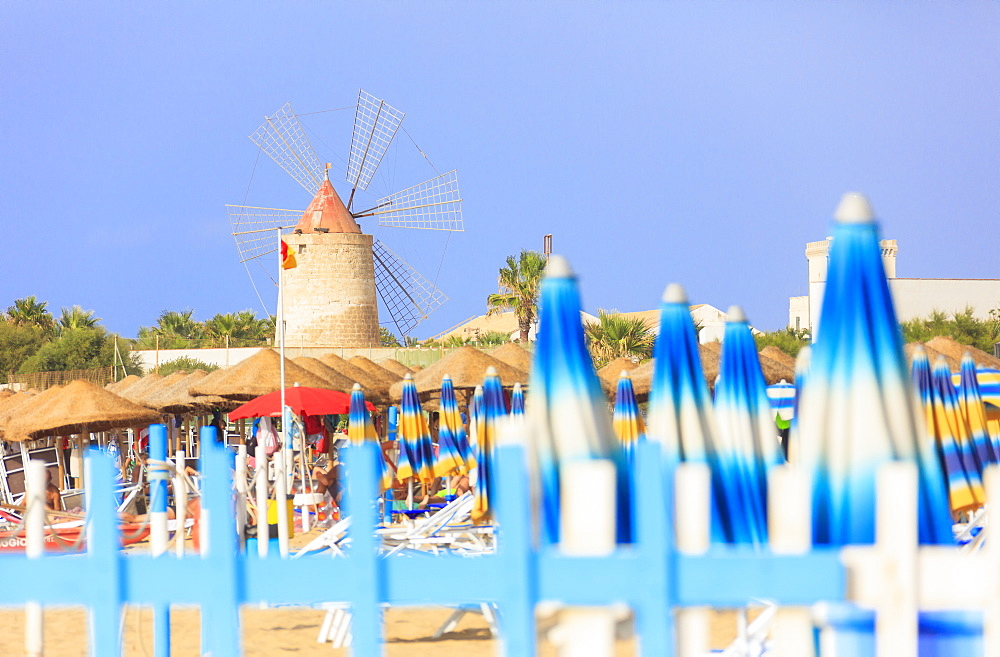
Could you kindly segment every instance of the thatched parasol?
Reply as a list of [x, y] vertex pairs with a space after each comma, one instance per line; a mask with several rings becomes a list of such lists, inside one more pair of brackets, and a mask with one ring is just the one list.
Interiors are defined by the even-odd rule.
[[406, 373], [413, 374], [415, 371], [408, 367], [397, 360], [390, 358], [391, 359], [380, 360], [377, 364], [401, 378], [405, 377]]
[[[927, 341], [926, 346], [960, 363], [962, 357], [966, 351], [970, 353], [977, 368], [1000, 369], [1000, 359], [984, 351], [970, 345], [964, 345], [949, 337], [939, 336]], [[953, 368], [956, 373], [961, 366]], [[951, 365], [951, 359], [948, 364]]]
[[27, 438], [105, 431], [118, 428], [139, 426], [158, 422], [162, 419], [159, 413], [135, 404], [89, 381], [75, 380], [38, 403], [43, 396], [39, 394], [31, 408], [24, 407], [5, 427], [5, 440], [23, 440]]
[[934, 363], [939, 357], [943, 357], [947, 363], [949, 368], [953, 372], [960, 372], [960, 357], [958, 360], [931, 347], [923, 343], [917, 342], [904, 344], [904, 353], [908, 363], [912, 367], [913, 356], [919, 346], [923, 348], [930, 363]]
[[[615, 361], [601, 369], [598, 373], [604, 388], [610, 399], [614, 399], [617, 386], [617, 382], [622, 370], [628, 370], [632, 383], [634, 393], [638, 402], [646, 401], [651, 390], [653, 375], [655, 367], [655, 359], [650, 359], [641, 364], [635, 364], [630, 368], [626, 366], [620, 367], [612, 382], [610, 377], [612, 370], [608, 369]], [[600, 374], [607, 369], [607, 375]]]
[[389, 404], [388, 391], [388, 386], [382, 385], [376, 388], [365, 387], [365, 383], [354, 379], [340, 372], [318, 359], [310, 357], [303, 356], [293, 359], [296, 364], [313, 373], [329, 381], [331, 389], [349, 393], [357, 381], [364, 388], [365, 400], [379, 406]]
[[532, 361], [532, 353], [518, 343], [508, 342], [489, 352], [489, 355], [497, 359], [522, 371], [530, 373]]
[[[639, 367], [639, 364], [628, 358], [624, 357], [618, 357], [607, 364], [603, 367], [597, 370], [597, 374], [601, 381], [602, 387], [607, 392], [609, 389], [612, 393], [616, 390], [618, 380], [622, 371], [627, 371], [631, 372]], [[636, 384], [633, 378], [633, 387]]]
[[155, 394], [146, 395], [143, 400], [143, 404], [165, 414], [181, 415], [191, 413], [202, 413], [219, 408], [225, 410], [229, 410], [238, 406], [240, 402], [217, 396], [210, 396], [206, 395], [194, 396], [190, 394], [189, 389], [195, 384], [205, 379], [209, 375], [203, 370], [196, 370], [183, 376], [170, 385], [158, 388]]
[[16, 392], [8, 388], [0, 390], [0, 401], [4, 400], [17, 394]]
[[794, 371], [795, 365], [795, 358], [776, 347], [772, 345], [769, 345], [760, 350], [760, 354], [769, 358]]
[[164, 377], [155, 373], [151, 373], [142, 377], [130, 385], [121, 387], [114, 393], [130, 401], [134, 401], [139, 398], [150, 388], [158, 384]]
[[[504, 387], [512, 387], [514, 383], [521, 382], [523, 386], [528, 380], [528, 373], [496, 359], [478, 349], [468, 346], [463, 346], [453, 351], [443, 358], [413, 376], [420, 397], [423, 401], [440, 390], [442, 379], [445, 374], [450, 374], [454, 389], [471, 391], [484, 380], [486, 369], [491, 366], [496, 368]], [[402, 380], [390, 388], [391, 399], [400, 399], [402, 394]]]
[[363, 387], [367, 399], [370, 392], [379, 395], [383, 395], [387, 400], [389, 384], [378, 377], [374, 376], [358, 366], [333, 353], [329, 353], [320, 357], [319, 361], [349, 379], [352, 383], [357, 382]]
[[178, 371], [165, 376], [145, 387], [138, 393], [130, 390], [126, 398], [133, 402], [154, 409], [149, 400], [157, 396], [163, 391], [171, 387], [184, 379], [188, 376], [185, 372]]
[[[223, 374], [209, 381], [207, 376], [190, 387], [189, 391], [193, 396], [214, 395], [237, 401], [247, 401], [280, 389], [281, 385], [280, 375], [281, 361], [280, 355], [272, 349], [262, 349], [258, 353], [234, 366], [225, 370]], [[308, 387], [331, 388], [331, 383], [285, 358], [285, 388], [297, 384]]]
[[717, 341], [699, 344], [699, 354], [703, 371], [709, 390], [714, 390], [714, 386], [719, 374], [721, 350], [721, 344]]
[[774, 385], [783, 381], [787, 383], [794, 383], [794, 366], [790, 367], [759, 352], [758, 359], [767, 385]]
[[398, 375], [363, 356], [355, 355], [348, 359], [348, 362], [363, 370], [384, 383], [387, 387], [397, 382], [402, 380], [403, 377]]
[[0, 400], [0, 429], [4, 425], [6, 421], [16, 414], [16, 409], [26, 403], [30, 400], [37, 396], [37, 393], [19, 392]]
[[127, 387], [132, 385], [142, 379], [139, 375], [132, 374], [125, 377], [119, 381], [110, 383], [105, 386], [105, 389], [116, 394], [120, 394], [120, 391]]

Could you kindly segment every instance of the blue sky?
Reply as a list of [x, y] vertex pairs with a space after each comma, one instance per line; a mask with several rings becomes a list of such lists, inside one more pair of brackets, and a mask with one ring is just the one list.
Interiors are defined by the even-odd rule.
[[[33, 293], [55, 310], [75, 304], [95, 310], [109, 329], [130, 337], [165, 309], [194, 309], [196, 318], [261, 306], [236, 253], [225, 208], [226, 203], [304, 208], [309, 196], [246, 138], [264, 118], [289, 101], [301, 115], [320, 157], [333, 163], [338, 185], [350, 144], [352, 108], [360, 87], [408, 113], [370, 191], [379, 196], [436, 175], [415, 143], [438, 171], [459, 170], [467, 231], [448, 236], [385, 228], [374, 233], [451, 298], [413, 333], [426, 338], [483, 311], [505, 257], [524, 248], [540, 249], [547, 232], [578, 272], [586, 309], [654, 309], [667, 282], [681, 282], [693, 303], [743, 306], [752, 324], [770, 331], [787, 323], [787, 297], [806, 293], [805, 242], [824, 238], [842, 192], [868, 193], [887, 237], [899, 240], [898, 276], [911, 277], [1000, 278], [1000, 3], [448, 2], [0, 2], [0, 211], [6, 247], [0, 270], [0, 308]], [[265, 285], [260, 292], [273, 311], [275, 290]]]

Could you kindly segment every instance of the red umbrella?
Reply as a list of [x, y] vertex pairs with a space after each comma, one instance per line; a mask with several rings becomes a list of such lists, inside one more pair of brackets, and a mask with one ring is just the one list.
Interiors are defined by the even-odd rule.
[[[348, 414], [350, 410], [350, 394], [333, 390], [309, 387], [296, 386], [285, 389], [285, 403], [298, 415], [317, 415]], [[234, 420], [255, 417], [280, 417], [281, 391], [279, 390], [256, 398], [240, 406], [228, 414], [229, 420]], [[365, 407], [374, 412], [375, 406], [367, 401]]]

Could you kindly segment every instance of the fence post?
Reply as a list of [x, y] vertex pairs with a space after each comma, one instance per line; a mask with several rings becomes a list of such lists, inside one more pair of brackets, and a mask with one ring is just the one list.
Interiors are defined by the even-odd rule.
[[101, 575], [91, 579], [88, 589], [90, 600], [90, 654], [94, 657], [116, 656], [122, 654], [122, 642], [120, 634], [122, 609], [124, 599], [122, 553], [115, 514], [116, 504], [113, 487], [115, 474], [113, 462], [107, 454], [96, 448], [91, 448], [85, 461], [88, 485], [86, 506], [89, 524], [87, 531], [87, 558], [89, 571]]
[[[811, 495], [807, 480], [802, 471], [794, 466], [786, 465], [770, 469], [768, 485], [768, 532], [771, 550], [775, 554], [795, 555], [808, 553], [811, 547]], [[773, 628], [773, 657], [811, 657], [814, 653], [813, 628], [809, 609], [802, 607], [781, 607], [776, 612]]]
[[[671, 551], [694, 555], [704, 554], [710, 547], [711, 517], [711, 473], [706, 463], [683, 463], [676, 467], [674, 478], [674, 533], [676, 544], [670, 547]], [[676, 612], [676, 639], [678, 655], [682, 657], [699, 657], [705, 654], [708, 648], [706, 640], [709, 632], [709, 608], [700, 607], [678, 608]]]
[[350, 583], [348, 599], [351, 604], [351, 654], [365, 657], [383, 655], [382, 640], [382, 621], [381, 602], [386, 599], [384, 561], [379, 557], [376, 530], [378, 525], [377, 508], [374, 502], [378, 495], [380, 447], [377, 443], [367, 441], [359, 445], [348, 445], [344, 451], [345, 461], [345, 471], [350, 473], [347, 480], [346, 503], [348, 513], [352, 520], [349, 531], [351, 542], [348, 557], [352, 564], [351, 572], [355, 579]]

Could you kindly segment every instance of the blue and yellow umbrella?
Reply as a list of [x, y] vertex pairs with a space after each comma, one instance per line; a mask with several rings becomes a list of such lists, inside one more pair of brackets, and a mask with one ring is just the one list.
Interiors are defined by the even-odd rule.
[[631, 378], [628, 371], [622, 370], [618, 380], [612, 422], [613, 428], [619, 440], [630, 470], [634, 471], [635, 448], [637, 443], [645, 439], [645, 424], [639, 410], [634, 391]]
[[[379, 438], [372, 421], [371, 414], [367, 407], [362, 387], [359, 383], [355, 383], [352, 388], [349, 411], [347, 432], [348, 438], [352, 444], [360, 444], [366, 441], [379, 442]], [[392, 469], [386, 461], [383, 453], [380, 463], [380, 490], [384, 492], [392, 486], [393, 476]]]
[[411, 478], [428, 485], [435, 479], [435, 460], [430, 432], [423, 414], [416, 387], [411, 374], [406, 374], [403, 383], [398, 432], [399, 436], [399, 453], [396, 476], [401, 481]]
[[734, 542], [763, 547], [767, 541], [767, 478], [769, 469], [783, 461], [778, 435], [752, 333], [742, 309], [733, 306], [729, 309], [723, 337], [719, 377], [715, 387], [714, 405], [717, 429], [719, 458], [722, 471], [733, 478], [742, 503], [743, 513], [735, 514], [732, 525]]
[[970, 353], [966, 352], [961, 360], [960, 383], [958, 390], [960, 408], [968, 423], [972, 442], [979, 462], [983, 466], [1000, 462], [1000, 452], [997, 441], [1000, 437], [990, 435], [985, 404], [982, 397], [975, 363]]
[[930, 401], [926, 408], [927, 426], [930, 435], [937, 443], [947, 482], [950, 506], [954, 515], [978, 508], [984, 503], [985, 496], [968, 425], [960, 409], [957, 392], [951, 380], [951, 373], [944, 357], [939, 357], [932, 370]]
[[477, 387], [474, 395], [476, 440], [476, 481], [472, 519], [475, 524], [484, 524], [491, 519], [490, 506], [493, 490], [493, 465], [499, 419], [508, 415], [501, 381], [496, 369], [492, 366], [487, 369], [483, 385]]
[[442, 380], [439, 414], [438, 453], [436, 473], [441, 476], [460, 474], [467, 474], [470, 468], [474, 466], [475, 461], [469, 462], [471, 452], [458, 408], [451, 377], [445, 374]]
[[952, 533], [947, 491], [934, 444], [922, 434], [917, 400], [908, 374], [898, 322], [882, 263], [877, 224], [867, 200], [859, 194], [846, 194], [835, 213], [832, 244], [820, 318], [814, 332], [809, 375], [801, 390], [797, 414], [799, 459], [811, 477], [813, 488], [813, 532], [815, 544], [867, 544], [875, 541], [875, 472], [884, 464], [897, 460], [916, 462], [919, 473], [918, 528], [921, 543], [952, 543]]
[[530, 381], [531, 399], [527, 414], [537, 461], [542, 503], [542, 534], [545, 541], [559, 542], [560, 504], [560, 464], [585, 459], [610, 459], [616, 470], [617, 516], [616, 535], [618, 542], [629, 542], [631, 535], [631, 499], [629, 475], [624, 456], [611, 424], [607, 403], [587, 348], [580, 316], [581, 304], [576, 279], [567, 261], [562, 256], [550, 256], [540, 290], [539, 325]]

